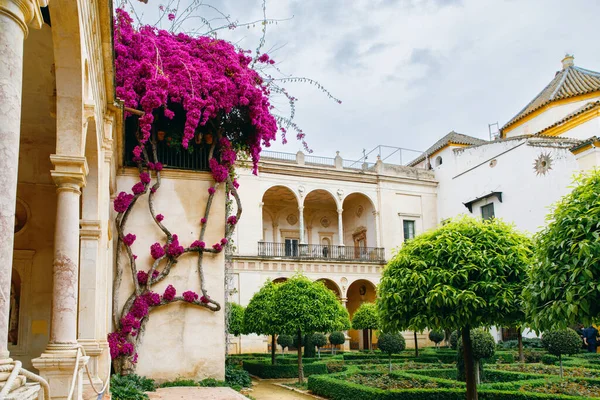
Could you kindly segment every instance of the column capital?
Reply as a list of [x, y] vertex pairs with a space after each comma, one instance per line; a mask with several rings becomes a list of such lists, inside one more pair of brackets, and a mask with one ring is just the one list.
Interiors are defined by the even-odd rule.
[[85, 239], [99, 239], [101, 236], [101, 221], [97, 220], [88, 220], [80, 219], [80, 238]]
[[303, 212], [304, 208], [304, 206], [299, 206], [298, 209], [300, 212]]
[[41, 29], [43, 22], [43, 18], [41, 12], [40, 7], [47, 6], [47, 0], [0, 0], [0, 15], [5, 15], [12, 19], [20, 26], [24, 33], [25, 37], [28, 35], [28, 27], [29, 26], [35, 29]]
[[77, 191], [86, 185], [86, 177], [89, 171], [86, 158], [81, 156], [76, 156], [56, 155], [50, 155], [50, 159], [55, 168], [51, 173], [52, 178], [59, 189], [65, 188]]
[[338, 208], [337, 210], [338, 214], [342, 214], [343, 213], [343, 209], [342, 208]]

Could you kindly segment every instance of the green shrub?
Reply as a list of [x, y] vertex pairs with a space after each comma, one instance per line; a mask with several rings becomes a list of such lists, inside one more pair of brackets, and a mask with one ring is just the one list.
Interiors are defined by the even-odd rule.
[[[492, 335], [488, 332], [482, 329], [472, 329], [470, 333], [472, 344], [473, 359], [476, 360], [484, 359], [488, 359], [494, 355], [496, 346], [495, 341]], [[459, 352], [462, 352], [462, 337], [458, 341]]]
[[543, 353], [538, 351], [534, 351], [528, 350], [529, 351], [524, 351], [524, 355], [525, 363], [537, 363], [541, 362], [541, 359], [543, 355]]
[[378, 349], [382, 352], [387, 354], [390, 356], [395, 353], [399, 353], [405, 349], [406, 345], [405, 339], [401, 334], [395, 333], [384, 333], [379, 336], [378, 341]]
[[129, 375], [113, 375], [111, 378], [110, 392], [113, 400], [141, 400], [148, 399], [148, 397], [144, 392], [155, 390], [155, 384], [154, 380], [133, 374]]
[[573, 329], [567, 328], [569, 329], [545, 332], [542, 337], [542, 343], [544, 347], [549, 353], [559, 357], [559, 358], [563, 355], [578, 353], [581, 348], [582, 342], [580, 336]]
[[[543, 347], [540, 338], [522, 338], [523, 348], [528, 349], [542, 349]], [[510, 340], [506, 341], [497, 343], [497, 348], [502, 349], [518, 349], [518, 340]]]
[[343, 332], [339, 331], [334, 331], [336, 332], [332, 332], [329, 336], [329, 342], [333, 345], [343, 345], [345, 342], [345, 336]]
[[226, 364], [225, 373], [225, 381], [227, 385], [232, 387], [236, 386], [243, 387], [251, 387], [252, 384], [251, 379], [247, 371], [243, 369], [238, 367], [228, 366]]
[[558, 361], [558, 357], [554, 355], [550, 354], [544, 354], [541, 358], [541, 362], [546, 365], [555, 365]]
[[445, 335], [443, 331], [433, 330], [429, 332], [429, 339], [432, 341], [437, 345], [445, 339]]
[[[265, 379], [297, 378], [298, 374], [298, 364], [280, 364], [272, 365], [263, 361], [251, 360], [243, 361], [243, 368], [250, 374]], [[312, 363], [307, 363], [304, 367], [304, 375], [307, 376], [314, 374], [327, 374], [327, 368], [325, 363], [321, 362], [316, 362]]]
[[[226, 382], [225, 381], [221, 381], [213, 378], [206, 378], [200, 381], [199, 381], [197, 385], [195, 386], [208, 387], [223, 387], [228, 386]], [[194, 385], [189, 385], [192, 386]]]
[[450, 345], [452, 349], [457, 350], [459, 337], [459, 332], [454, 330], [450, 336]]

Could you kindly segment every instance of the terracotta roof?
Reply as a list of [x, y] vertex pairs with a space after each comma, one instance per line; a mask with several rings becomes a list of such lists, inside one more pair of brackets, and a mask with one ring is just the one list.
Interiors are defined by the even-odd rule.
[[409, 163], [408, 166], [413, 166], [421, 162], [450, 143], [454, 144], [465, 145], [477, 145], [489, 142], [488, 141], [452, 131], [446, 135], [436, 142], [421, 155], [417, 158]]
[[593, 144], [599, 141], [600, 141], [600, 137], [594, 136], [587, 139], [581, 141], [577, 144], [570, 148], [572, 152]]
[[572, 56], [567, 56], [563, 61], [563, 69], [557, 72], [554, 78], [537, 96], [509, 121], [501, 128], [501, 131], [530, 114], [548, 104], [554, 101], [565, 99], [598, 91], [600, 91], [600, 73], [574, 66]]
[[539, 131], [533, 135], [540, 135], [544, 132], [552, 128], [560, 125], [587, 111], [595, 109], [600, 107], [600, 101], [592, 101], [594, 102], [589, 102], [559, 120]]

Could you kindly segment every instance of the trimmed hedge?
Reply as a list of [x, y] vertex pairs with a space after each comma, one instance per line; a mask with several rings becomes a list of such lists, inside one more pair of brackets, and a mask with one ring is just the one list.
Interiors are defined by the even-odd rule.
[[[411, 357], [407, 354], [393, 354], [391, 357], [392, 360], [399, 360], [412, 361], [422, 363], [443, 363], [448, 364], [456, 362], [456, 352], [448, 353], [444, 353], [440, 352], [440, 354], [430, 353], [423, 354], [418, 357], [414, 357], [414, 352]], [[348, 361], [361, 360], [388, 360], [389, 356], [380, 352], [374, 353], [347, 353], [343, 355], [344, 360]]]
[[[486, 385], [490, 383], [505, 382], [509, 382], [539, 379], [541, 374], [516, 372], [512, 371], [504, 371], [500, 370], [486, 369], [484, 372], [484, 377], [485, 383], [481, 383]], [[408, 370], [407, 373], [418, 374], [434, 378], [439, 378], [451, 380], [457, 380], [457, 371], [454, 369], [424, 369], [422, 370]]]
[[[245, 360], [242, 365], [244, 370], [248, 371], [249, 374], [265, 379], [295, 378], [298, 377], [298, 364], [281, 364], [271, 365], [270, 362], [251, 360]], [[321, 362], [316, 362], [303, 365], [304, 376], [309, 376], [315, 374], [327, 374], [328, 372], [326, 364]]]
[[[308, 378], [308, 388], [313, 393], [334, 400], [453, 400], [464, 400], [466, 393], [465, 389], [457, 388], [419, 389], [384, 390], [348, 382], [342, 379], [345, 375], [313, 375]], [[581, 400], [581, 397], [516, 391], [487, 389], [482, 387], [478, 392], [480, 400]]]

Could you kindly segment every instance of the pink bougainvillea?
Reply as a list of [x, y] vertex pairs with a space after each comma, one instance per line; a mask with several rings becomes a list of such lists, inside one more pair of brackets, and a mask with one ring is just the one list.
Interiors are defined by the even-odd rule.
[[198, 294], [192, 291], [187, 291], [182, 294], [182, 295], [185, 301], [190, 303], [198, 299]]
[[136, 235], [129, 233], [123, 239], [124, 244], [128, 246], [131, 246], [134, 242], [136, 239]]
[[151, 247], [151, 255], [154, 259], [158, 259], [165, 255], [165, 251], [163, 247], [158, 243], [154, 243]]
[[137, 272], [137, 279], [139, 284], [142, 285], [146, 285], [148, 280], [148, 275], [145, 271], [141, 270]]
[[163, 299], [167, 301], [172, 301], [174, 298], [176, 294], [176, 290], [172, 285], [168, 285], [163, 295]]
[[209, 187], [208, 190], [209, 195], [211, 195], [215, 194], [216, 190], [214, 187]]
[[137, 182], [132, 188], [132, 192], [137, 195], [143, 193], [146, 189], [146, 188], [143, 182]]
[[204, 295], [200, 297], [200, 301], [203, 303], [209, 303], [209, 301], [210, 297], [208, 295]]
[[222, 243], [217, 243], [212, 246], [214, 250], [218, 251], [216, 252], [221, 252], [223, 248], [221, 244]]
[[[269, 91], [262, 78], [251, 66], [252, 59], [229, 42], [208, 37], [192, 37], [182, 33], [176, 35], [150, 26], [134, 27], [133, 20], [125, 10], [117, 9], [114, 37], [115, 41], [115, 75], [117, 96], [129, 107], [146, 112], [139, 120], [143, 145], [149, 139], [154, 118], [153, 111], [160, 107], [168, 107], [169, 103], [180, 103], [187, 114], [183, 132], [182, 145], [186, 149], [198, 126], [203, 126], [223, 112], [227, 113], [242, 107], [254, 129], [251, 137], [244, 143], [256, 169], [262, 147], [268, 147], [276, 137], [277, 127], [276, 121], [270, 112]], [[167, 17], [175, 19], [174, 14]]]
[[175, 233], [172, 237], [172, 239], [171, 243], [167, 246], [166, 251], [167, 255], [171, 257], [176, 258], [183, 254], [185, 250], [184, 247], [179, 244], [178, 237]]
[[202, 249], [206, 247], [205, 242], [197, 240], [193, 242], [192, 243], [190, 246], [192, 248], [198, 248]]
[[122, 213], [126, 211], [131, 203], [134, 197], [134, 196], [125, 192], [120, 192], [114, 201], [114, 210], [117, 212]]
[[146, 184], [150, 183], [151, 179], [149, 174], [147, 172], [143, 172], [141, 173], [140, 174], [140, 179], [142, 183]]
[[231, 215], [233, 216], [228, 217], [227, 222], [228, 224], [232, 225], [236, 225], [237, 223], [237, 217], [235, 215]]
[[203, 217], [202, 219], [201, 217], [200, 223], [202, 224], [206, 224], [207, 220], [207, 219]]
[[156, 219], [158, 222], [162, 222], [164, 220], [164, 216], [162, 214], [158, 214], [157, 216], [156, 214]]

